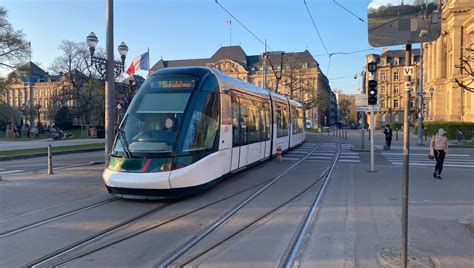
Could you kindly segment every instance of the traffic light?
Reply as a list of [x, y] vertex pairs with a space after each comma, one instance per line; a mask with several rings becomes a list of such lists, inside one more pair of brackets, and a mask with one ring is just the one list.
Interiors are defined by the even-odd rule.
[[377, 103], [377, 81], [375, 80], [369, 80], [368, 83], [368, 105], [376, 105]]

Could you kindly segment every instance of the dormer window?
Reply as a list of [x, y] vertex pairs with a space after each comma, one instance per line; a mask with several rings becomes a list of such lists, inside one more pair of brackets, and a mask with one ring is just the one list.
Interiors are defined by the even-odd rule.
[[395, 65], [399, 65], [400, 63], [399, 58], [394, 58], [393, 63]]

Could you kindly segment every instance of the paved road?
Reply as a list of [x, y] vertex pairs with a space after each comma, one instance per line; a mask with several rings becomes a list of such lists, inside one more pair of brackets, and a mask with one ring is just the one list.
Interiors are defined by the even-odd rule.
[[[35, 158], [0, 161], [0, 176], [4, 175], [11, 174], [26, 172], [36, 172], [43, 171], [47, 170], [47, 157], [33, 157]], [[53, 155], [53, 170], [57, 168], [63, 168], [69, 166], [88, 164], [92, 162], [104, 162], [104, 153], [101, 151], [94, 152], [86, 152], [70, 154], [58, 155]]]
[[[140, 266], [147, 267], [159, 264], [183, 245], [205, 230], [238, 204], [257, 191], [258, 186], [267, 182], [307, 154], [312, 153], [301, 166], [287, 174], [216, 229], [212, 234], [192, 248], [179, 264], [187, 262], [200, 267], [276, 267], [295, 235], [295, 230], [302, 222], [302, 217], [320, 188], [315, 186], [283, 207], [277, 208], [285, 200], [304, 189], [328, 166], [336, 150], [335, 142], [343, 142], [341, 155], [322, 200], [321, 206], [311, 224], [311, 229], [298, 260], [302, 267], [384, 267], [397, 265], [401, 230], [401, 184], [402, 168], [381, 152], [376, 153], [376, 173], [369, 172], [369, 153], [349, 150], [354, 144], [349, 141], [318, 135], [309, 135], [307, 143], [284, 155], [284, 162], [269, 161], [229, 178], [208, 191], [176, 202], [164, 201], [149, 201], [111, 200], [104, 187], [101, 177], [102, 166], [92, 166], [59, 170], [52, 176], [25, 173], [8, 175], [0, 183], [0, 267], [19, 267], [48, 254], [137, 217], [138, 219], [97, 238], [93, 243], [67, 252], [56, 261], [78, 256], [64, 265], [68, 267]], [[432, 179], [432, 167], [414, 166], [410, 168], [411, 181], [410, 186], [409, 254], [416, 260], [418, 267], [454, 267], [474, 267], [474, 205], [472, 168], [445, 167], [443, 180]], [[58, 215], [67, 215], [7, 236], [5, 232]], [[451, 154], [473, 155], [473, 149], [459, 149]], [[318, 142], [322, 145], [316, 152], [310, 151]], [[265, 217], [259, 218], [274, 209], [278, 210]], [[388, 153], [400, 154], [400, 149]]]

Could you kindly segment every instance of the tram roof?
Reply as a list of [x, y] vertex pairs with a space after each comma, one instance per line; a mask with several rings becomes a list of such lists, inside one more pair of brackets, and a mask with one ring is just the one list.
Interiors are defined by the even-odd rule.
[[193, 74], [203, 76], [208, 73], [214, 74], [222, 86], [241, 91], [247, 92], [261, 96], [265, 98], [270, 98], [270, 94], [274, 98], [285, 102], [289, 101], [291, 105], [301, 107], [303, 106], [300, 103], [278, 94], [271, 91], [260, 88], [236, 78], [223, 73], [220, 71], [212, 68], [200, 66], [195, 66], [191, 67], [177, 67], [165, 68], [158, 71], [152, 74], [152, 76], [162, 74], [174, 74], [178, 73], [185, 74]]

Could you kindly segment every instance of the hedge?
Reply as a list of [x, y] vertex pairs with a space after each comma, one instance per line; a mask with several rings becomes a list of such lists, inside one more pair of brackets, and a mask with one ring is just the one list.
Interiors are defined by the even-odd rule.
[[[461, 130], [463, 134], [464, 139], [472, 139], [474, 130], [474, 122], [454, 122], [436, 121], [424, 122], [425, 131], [427, 136], [434, 136], [439, 128], [443, 128], [447, 133], [448, 139], [456, 139], [457, 130]], [[415, 135], [418, 131], [418, 126], [415, 126]]]

